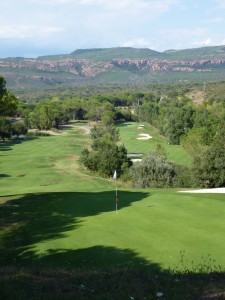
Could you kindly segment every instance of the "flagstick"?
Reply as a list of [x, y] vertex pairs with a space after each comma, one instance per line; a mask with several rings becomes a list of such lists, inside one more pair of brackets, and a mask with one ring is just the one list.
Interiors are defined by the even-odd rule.
[[117, 204], [117, 184], [116, 187], [116, 213], [118, 213]]
[[117, 177], [117, 173], [115, 170], [113, 177], [114, 181], [115, 179], [116, 194], [116, 213], [118, 213], [118, 208], [117, 205], [118, 207], [118, 203], [117, 188], [117, 182], [116, 184]]

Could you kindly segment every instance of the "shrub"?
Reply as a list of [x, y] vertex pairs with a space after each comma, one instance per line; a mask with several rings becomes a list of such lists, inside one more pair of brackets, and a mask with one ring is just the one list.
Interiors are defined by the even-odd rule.
[[133, 185], [135, 187], [145, 188], [150, 187], [173, 187], [176, 174], [174, 167], [170, 162], [168, 162], [160, 156], [153, 152], [148, 155], [150, 156], [145, 158], [140, 162], [136, 163], [131, 167], [130, 174]]

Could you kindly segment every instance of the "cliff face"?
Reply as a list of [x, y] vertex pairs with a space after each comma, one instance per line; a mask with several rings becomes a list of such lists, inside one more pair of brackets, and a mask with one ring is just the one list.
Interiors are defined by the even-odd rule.
[[[98, 55], [98, 59], [90, 58], [78, 58], [70, 55], [32, 59], [24, 58], [14, 58], [0, 59], [0, 75], [4, 76], [10, 88], [14, 88], [49, 85], [67, 84], [104, 83], [127, 83], [131, 82], [146, 83], [152, 80], [156, 83], [161, 83], [165, 81], [169, 82], [171, 81], [175, 82], [181, 78], [196, 81], [197, 74], [213, 74], [213, 79], [221, 79], [225, 78], [225, 57], [211, 58], [189, 59], [177, 59], [165, 58], [165, 53], [162, 59], [158, 54], [149, 59], [135, 58], [131, 58], [101, 59], [101, 55]], [[205, 80], [210, 77], [201, 78]]]
[[30, 70], [34, 72], [43, 71], [41, 72], [58, 73], [63, 72], [81, 76], [90, 77], [94, 77], [99, 74], [106, 72], [115, 67], [137, 71], [143, 71], [143, 70], [151, 72], [164, 71], [181, 71], [188, 72], [196, 70], [202, 71], [206, 71], [210, 72], [213, 67], [221, 66], [225, 66], [225, 59], [207, 59], [189, 61], [175, 60], [160, 60], [154, 59], [150, 60], [124, 59], [120, 59], [112, 60], [108, 62], [95, 62], [90, 60], [84, 59], [69, 59], [68, 58], [54, 61], [50, 60], [24, 59], [19, 61], [8, 59], [0, 59], [0, 71], [4, 69], [8, 69], [8, 71], [15, 71]]
[[159, 71], [181, 71], [186, 72], [197, 71], [210, 72], [213, 67], [221, 66], [225, 66], [225, 59], [206, 59], [187, 61], [189, 60], [160, 60], [155, 59], [151, 60], [115, 60], [111, 61], [111, 64], [122, 67], [124, 68], [133, 66], [134, 67], [138, 70], [143, 70], [156, 72]]

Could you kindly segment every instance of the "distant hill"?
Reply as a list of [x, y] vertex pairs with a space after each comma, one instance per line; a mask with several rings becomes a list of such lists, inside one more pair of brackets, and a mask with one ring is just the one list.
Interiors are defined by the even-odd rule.
[[20, 57], [0, 59], [0, 74], [6, 78], [7, 83], [7, 87], [15, 91], [23, 89], [42, 88], [65, 86], [93, 85], [106, 84], [157, 84], [187, 82], [196, 82], [222, 80], [225, 79], [225, 46], [217, 46], [178, 50], [168, 50], [163, 52], [159, 52], [149, 49], [139, 49], [128, 47], [89, 49], [80, 49], [76, 50], [70, 54], [43, 56], [36, 58], [22, 58]]
[[225, 58], [225, 46], [214, 46], [212, 47], [205, 47], [189, 49], [179, 50], [168, 50], [162, 53], [163, 54], [165, 55], [165, 58], [180, 60], [189, 60], [204, 59], [208, 59]]
[[123, 47], [119, 48], [115, 48], [95, 49], [79, 49], [71, 53], [71, 55], [75, 58], [80, 58], [84, 59], [97, 60], [104, 61], [118, 59], [148, 59], [159, 58], [161, 54], [162, 53], [153, 50], [147, 49], [139, 49], [128, 47]]

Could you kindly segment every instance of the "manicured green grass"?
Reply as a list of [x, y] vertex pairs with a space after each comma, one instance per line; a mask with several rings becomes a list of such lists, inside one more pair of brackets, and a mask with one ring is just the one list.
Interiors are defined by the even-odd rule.
[[[1, 264], [8, 265], [25, 265], [57, 267], [108, 267], [113, 266], [124, 267], [130, 264], [139, 266], [155, 264], [159, 268], [165, 268], [177, 266], [181, 257], [181, 252], [185, 251], [186, 266], [190, 266], [193, 260], [196, 265], [201, 261], [201, 257], [206, 257], [210, 254], [215, 259], [217, 264], [225, 268], [225, 259], [223, 253], [225, 246], [223, 235], [225, 227], [224, 215], [225, 209], [225, 200], [223, 195], [201, 195], [179, 193], [175, 190], [136, 190], [125, 188], [119, 182], [119, 212], [115, 213], [115, 183], [110, 180], [96, 177], [84, 172], [78, 160], [82, 148], [89, 143], [88, 135], [82, 135], [79, 130], [73, 129], [73, 134], [69, 135], [32, 138], [24, 142], [1, 145], [1, 174], [0, 181], [1, 195], [0, 199], [2, 228], [1, 232], [0, 255]], [[126, 140], [128, 130], [130, 139], [135, 138], [136, 131], [134, 122], [121, 126], [121, 136]], [[143, 146], [140, 151], [134, 146], [133, 151], [144, 153]], [[148, 141], [149, 149], [153, 139]], [[132, 146], [131, 140], [127, 143]]]
[[[191, 158], [185, 150], [181, 146], [177, 145], [172, 145], [168, 144], [168, 140], [159, 134], [157, 129], [146, 124], [140, 124], [144, 125], [143, 129], [138, 129], [138, 124], [134, 122], [127, 122], [125, 123], [119, 123], [118, 125], [120, 132], [121, 139], [124, 143], [125, 147], [127, 148], [129, 153], [142, 153], [146, 155], [151, 151], [155, 151], [157, 144], [161, 144], [165, 149], [169, 160], [177, 164], [186, 165], [190, 165], [192, 162]], [[153, 138], [146, 140], [139, 140], [137, 139], [142, 132], [148, 134]]]
[[[0, 296], [4, 299], [128, 299], [132, 296], [136, 299], [157, 299], [156, 292], [163, 291], [167, 299], [198, 299], [198, 296], [212, 293], [211, 288], [222, 289], [224, 273], [218, 275], [211, 272], [225, 269], [224, 251], [225, 247], [224, 233], [225, 227], [225, 199], [223, 195], [215, 194], [192, 194], [180, 193], [172, 189], [158, 189], [138, 190], [125, 187], [121, 182], [117, 182], [119, 201], [118, 212], [115, 211], [115, 181], [94, 176], [86, 172], [79, 163], [79, 156], [83, 148], [90, 144], [90, 138], [79, 128], [66, 129], [63, 136], [35, 137], [19, 143], [0, 144], [0, 278]], [[135, 122], [120, 126], [122, 137], [129, 147], [130, 151], [147, 153], [154, 138], [166, 142], [151, 129], [146, 127], [147, 132], [153, 136], [152, 140], [132, 143], [138, 133]], [[168, 272], [169, 268], [175, 271]], [[183, 153], [178, 147], [182, 157]]]

